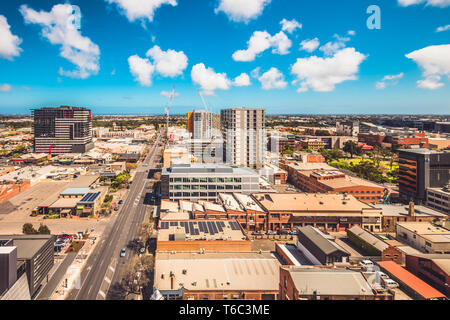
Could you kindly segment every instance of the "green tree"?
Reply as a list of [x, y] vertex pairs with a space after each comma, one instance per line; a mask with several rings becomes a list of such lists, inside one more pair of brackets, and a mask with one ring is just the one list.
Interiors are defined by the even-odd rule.
[[320, 151], [322, 155], [326, 160], [328, 162], [335, 160], [339, 160], [338, 159], [343, 157], [344, 155], [342, 151], [342, 150], [335, 148], [327, 150], [324, 149], [320, 150]]
[[38, 233], [41, 234], [51, 234], [51, 232], [49, 228], [45, 225], [41, 223], [38, 229]]
[[28, 235], [33, 234], [37, 234], [38, 232], [33, 226], [31, 223], [25, 223], [22, 228], [22, 231], [23, 233]]
[[343, 150], [351, 155], [351, 158], [353, 158], [353, 155], [357, 155], [362, 153], [362, 151], [361, 147], [358, 147], [357, 145], [354, 141], [350, 140], [345, 142]]

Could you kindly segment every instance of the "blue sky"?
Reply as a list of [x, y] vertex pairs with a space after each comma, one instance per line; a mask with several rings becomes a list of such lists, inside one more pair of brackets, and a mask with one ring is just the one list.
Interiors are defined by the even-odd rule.
[[[131, 0], [82, 0], [60, 1], [47, 0], [31, 1], [8, 0], [0, 2], [0, 35], [8, 35], [0, 41], [0, 114], [27, 113], [33, 107], [68, 105], [89, 107], [97, 114], [123, 113], [130, 114], [162, 114], [168, 98], [161, 93], [171, 91], [174, 85], [177, 93], [171, 113], [184, 113], [193, 108], [203, 108], [197, 89], [201, 90], [213, 111], [218, 112], [221, 108], [238, 106], [265, 107], [270, 114], [293, 113], [311, 114], [372, 113], [399, 113], [450, 114], [450, 0], [386, 0], [295, 0], [140, 0], [155, 10], [134, 6]], [[56, 5], [78, 5], [82, 15], [80, 29], [69, 31], [61, 24], [61, 15], [54, 10]], [[367, 6], [377, 4], [381, 10], [381, 29], [370, 30], [367, 26]], [[301, 43], [318, 38], [307, 47], [301, 48]], [[253, 35], [255, 46], [247, 45]], [[280, 24], [283, 19], [291, 23]]]

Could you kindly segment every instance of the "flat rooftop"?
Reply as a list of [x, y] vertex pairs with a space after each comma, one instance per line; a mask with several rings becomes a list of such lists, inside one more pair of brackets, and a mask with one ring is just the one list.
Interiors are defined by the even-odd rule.
[[361, 272], [343, 269], [325, 269], [310, 267], [303, 267], [293, 266], [286, 269], [289, 271], [297, 289], [299, 291], [299, 295], [312, 295], [316, 292], [319, 296], [323, 295], [344, 296], [373, 296], [372, 290], [369, 284], [365, 279]]
[[289, 211], [295, 214], [295, 212], [323, 212], [327, 211], [332, 212], [360, 212], [364, 209], [374, 209], [373, 207], [358, 200], [351, 195], [347, 195], [344, 199], [344, 194], [327, 194], [305, 193], [273, 193], [261, 193], [257, 194], [253, 194], [254, 198], [268, 211]]
[[[382, 216], [395, 216], [402, 217], [409, 216], [409, 205], [379, 204], [375, 204], [374, 207], [382, 209]], [[421, 205], [415, 205], [414, 208], [415, 216], [419, 217], [446, 217], [446, 215], [431, 208], [426, 207]]]
[[158, 234], [158, 241], [172, 241], [177, 240], [181, 241], [216, 240], [249, 240], [236, 220], [204, 221], [179, 220], [177, 221], [162, 221], [159, 223]]
[[162, 168], [162, 174], [180, 174], [192, 176], [198, 176], [199, 174], [205, 176], [211, 176], [222, 175], [225, 177], [230, 174], [237, 175], [252, 175], [257, 176], [258, 174], [254, 171], [248, 168], [242, 167], [236, 167], [228, 166], [220, 164], [184, 164], [180, 163], [178, 164], [174, 164], [169, 168]]
[[87, 194], [90, 190], [90, 188], [88, 187], [71, 187], [64, 190], [64, 191], [60, 193], [61, 196], [70, 195], [77, 195], [81, 196]]
[[411, 232], [413, 232], [430, 241], [436, 243], [450, 243], [450, 230], [444, 228], [439, 226], [436, 226], [428, 222], [398, 222], [397, 225], [405, 228]]
[[271, 253], [207, 253], [203, 254], [193, 253], [157, 253], [155, 260], [155, 277], [154, 286], [159, 290], [171, 290], [171, 283], [170, 272], [174, 277], [174, 286], [173, 291], [183, 287], [188, 290], [193, 291], [224, 290], [222, 291], [235, 290], [252, 291], [250, 290], [279, 291], [279, 262]]
[[51, 235], [0, 235], [0, 240], [13, 239], [13, 246], [17, 246], [17, 259], [31, 259], [46, 243], [50, 239], [54, 237]]

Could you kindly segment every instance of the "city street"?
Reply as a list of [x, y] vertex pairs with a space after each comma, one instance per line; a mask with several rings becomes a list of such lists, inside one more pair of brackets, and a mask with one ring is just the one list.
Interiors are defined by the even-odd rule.
[[127, 250], [126, 256], [121, 258], [119, 254], [122, 247], [126, 246], [130, 240], [136, 237], [140, 225], [145, 215], [146, 206], [143, 202], [145, 185], [148, 177], [147, 170], [153, 167], [156, 157], [159, 143], [161, 139], [161, 135], [159, 134], [143, 163], [138, 166], [137, 170], [127, 196], [118, 214], [115, 218], [105, 230], [100, 242], [88, 259], [86, 264], [81, 273], [81, 288], [73, 289], [67, 298], [70, 300], [101, 300], [106, 299], [108, 290], [113, 279], [115, 280], [114, 274], [119, 262], [123, 263], [131, 257], [130, 250]]

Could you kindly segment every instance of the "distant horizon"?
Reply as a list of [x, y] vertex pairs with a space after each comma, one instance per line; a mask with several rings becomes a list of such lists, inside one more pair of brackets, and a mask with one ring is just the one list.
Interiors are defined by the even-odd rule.
[[[432, 113], [270, 113], [266, 111], [266, 116], [334, 116], [423, 116], [427, 116], [431, 117], [435, 116], [444, 117], [450, 117], [450, 113], [448, 114]], [[131, 113], [122, 112], [124, 113], [97, 113], [95, 109], [83, 106], [93, 112], [92, 116], [159, 116], [165, 116], [165, 113], [147, 113], [143, 112], [137, 113], [129, 112]], [[31, 116], [31, 108], [29, 113], [13, 113], [15, 112], [8, 113], [0, 112], [0, 116]], [[201, 110], [204, 108], [188, 108], [187, 112], [177, 113], [170, 113], [170, 116], [185, 116], [189, 111], [194, 110]], [[220, 109], [219, 112], [215, 111], [211, 111], [214, 113], [220, 113]]]

